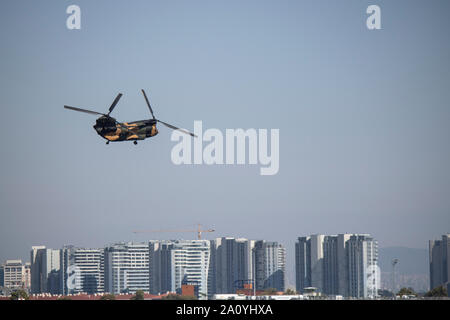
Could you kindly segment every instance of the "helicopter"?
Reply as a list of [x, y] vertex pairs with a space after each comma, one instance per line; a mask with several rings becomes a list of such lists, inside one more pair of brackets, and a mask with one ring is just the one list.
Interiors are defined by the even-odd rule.
[[119, 122], [114, 118], [110, 116], [111, 113], [122, 96], [122, 93], [119, 93], [111, 105], [107, 114], [80, 108], [64, 105], [64, 108], [76, 111], [100, 116], [96, 121], [96, 123], [93, 127], [100, 136], [107, 140], [105, 144], [109, 144], [112, 140], [113, 142], [120, 141], [132, 141], [136, 146], [138, 140], [143, 140], [147, 138], [152, 137], [158, 134], [156, 126], [158, 122], [172, 129], [180, 131], [193, 137], [197, 137], [197, 135], [183, 129], [179, 128], [155, 118], [151, 105], [144, 90], [142, 88], [142, 92], [148, 107], [152, 116], [152, 119], [142, 120], [130, 122]]

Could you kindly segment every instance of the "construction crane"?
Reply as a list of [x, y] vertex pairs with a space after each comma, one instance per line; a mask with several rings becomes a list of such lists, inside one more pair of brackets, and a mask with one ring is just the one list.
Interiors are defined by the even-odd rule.
[[186, 230], [182, 229], [178, 230], [177, 229], [171, 230], [136, 230], [132, 232], [135, 233], [144, 233], [163, 232], [197, 232], [198, 240], [201, 240], [201, 234], [204, 232], [213, 232], [216, 230], [212, 229], [202, 230], [201, 226], [202, 225], [198, 224], [197, 230]]

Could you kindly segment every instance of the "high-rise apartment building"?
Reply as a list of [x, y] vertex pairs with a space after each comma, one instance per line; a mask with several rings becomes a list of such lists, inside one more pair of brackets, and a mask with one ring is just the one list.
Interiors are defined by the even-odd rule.
[[256, 289], [261, 290], [272, 288], [276, 289], [278, 291], [285, 291], [285, 274], [286, 252], [284, 247], [276, 242], [267, 242], [263, 240], [255, 241], [253, 252], [254, 252], [255, 269]]
[[442, 240], [433, 240], [429, 241], [429, 253], [430, 275], [430, 290], [440, 286], [446, 286], [450, 281], [450, 260], [449, 262], [450, 254], [450, 234], [442, 235]]
[[162, 240], [160, 241], [150, 241], [149, 246], [149, 254], [150, 268], [149, 272], [151, 276], [150, 289], [151, 293], [180, 292], [182, 284], [194, 284], [198, 293], [198, 298], [204, 298], [208, 296], [210, 287], [210, 241], [206, 240]]
[[346, 244], [351, 235], [347, 234], [340, 234], [336, 236], [325, 236], [323, 243], [323, 293], [330, 295], [337, 295], [348, 296], [348, 264], [346, 252]]
[[354, 296], [359, 298], [376, 296], [379, 285], [379, 273], [377, 265], [377, 242], [367, 235], [360, 235], [340, 234], [327, 236], [323, 235], [312, 235], [308, 237], [299, 237], [296, 243], [295, 251], [296, 255], [295, 265], [296, 267], [296, 287], [298, 292], [303, 293], [305, 288], [310, 287], [316, 288], [318, 292], [328, 295]]
[[309, 237], [299, 237], [295, 245], [295, 256], [296, 284], [296, 288], [297, 292], [302, 293], [304, 292], [304, 288], [311, 287], [311, 270], [310, 255], [311, 257], [310, 248], [310, 244]]
[[104, 292], [104, 249], [95, 249], [77, 248], [74, 253], [74, 263], [79, 271], [80, 285], [80, 291], [90, 294], [95, 293], [100, 293]]
[[349, 296], [359, 298], [375, 298], [378, 294], [378, 290], [380, 286], [379, 282], [378, 255], [378, 242], [368, 235], [351, 235], [346, 244], [348, 268], [348, 277], [349, 281], [348, 288], [348, 292]]
[[104, 249], [76, 248], [72, 246], [65, 246], [60, 250], [61, 254], [61, 262], [60, 289], [63, 294], [67, 294], [86, 293], [91, 294], [104, 292]]
[[310, 287], [316, 288], [319, 292], [323, 292], [323, 283], [324, 279], [323, 268], [323, 249], [324, 235], [315, 234], [308, 237], [299, 237], [296, 243], [295, 249], [296, 265], [296, 288], [298, 292], [303, 293], [305, 288]]
[[238, 238], [223, 237], [211, 241], [211, 268], [212, 272], [210, 280], [211, 286], [210, 294], [217, 293], [235, 293], [237, 289], [241, 289], [244, 283], [252, 283], [253, 279], [253, 256], [252, 252], [254, 245], [254, 241], [246, 239]]
[[311, 259], [310, 261], [311, 267], [310, 265], [311, 273], [311, 287], [314, 287], [318, 289], [318, 291], [323, 292], [323, 251], [323, 247], [324, 235], [310, 235], [310, 255]]
[[149, 245], [146, 243], [118, 243], [105, 248], [104, 253], [104, 288], [105, 292], [109, 292], [114, 294], [123, 293], [134, 293], [138, 290], [142, 290], [145, 292], [149, 292]]
[[315, 234], [308, 237], [299, 237], [296, 246], [296, 287], [298, 292], [303, 293], [305, 288], [310, 287], [316, 288], [319, 292], [323, 292], [323, 246], [324, 236]]
[[33, 246], [31, 252], [30, 256], [31, 274], [31, 293], [34, 294], [41, 293], [42, 288], [41, 284], [43, 276], [42, 275], [42, 258], [43, 250], [45, 250], [45, 246]]
[[31, 293], [45, 293], [60, 294], [60, 251], [46, 248], [43, 246], [33, 246], [31, 252], [31, 261], [30, 265], [31, 271]]
[[74, 260], [74, 254], [75, 248], [71, 245], [67, 245], [60, 249], [60, 290], [62, 295], [73, 294], [75, 290], [75, 287], [80, 286], [76, 282], [75, 268], [73, 267], [75, 263]]
[[164, 293], [172, 291], [171, 278], [171, 256], [172, 241], [158, 240], [153, 240], [149, 242], [149, 281], [150, 293], [155, 294]]
[[0, 265], [0, 288], [3, 287], [4, 287], [4, 269], [3, 265]]

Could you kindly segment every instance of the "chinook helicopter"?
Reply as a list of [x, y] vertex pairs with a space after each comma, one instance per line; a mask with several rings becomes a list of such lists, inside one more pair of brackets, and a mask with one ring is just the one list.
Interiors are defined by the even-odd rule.
[[97, 133], [105, 139], [107, 145], [111, 141], [132, 141], [136, 145], [138, 140], [143, 140], [147, 138], [152, 137], [158, 134], [156, 126], [158, 122], [172, 129], [177, 130], [194, 137], [198, 137], [195, 134], [162, 121], [155, 118], [154, 114], [146, 94], [142, 88], [142, 92], [153, 119], [135, 121], [133, 122], [119, 122], [114, 118], [109, 115], [111, 114], [123, 93], [119, 93], [111, 105], [107, 114], [101, 113], [94, 111], [73, 107], [65, 105], [64, 108], [80, 112], [97, 115], [102, 115], [96, 120], [96, 124], [93, 126]]

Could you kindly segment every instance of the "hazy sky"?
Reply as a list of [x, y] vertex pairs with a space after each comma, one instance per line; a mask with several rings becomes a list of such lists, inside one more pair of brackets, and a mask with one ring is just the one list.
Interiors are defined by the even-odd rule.
[[[430, 240], [450, 231], [450, 78], [450, 1], [317, 1], [74, 1], [2, 1], [0, 5], [0, 117], [0, 140], [2, 164], [0, 171], [0, 261], [16, 258], [28, 259], [32, 244], [58, 248], [65, 244], [98, 248], [110, 242], [171, 238], [194, 238], [196, 234], [131, 234], [133, 229], [194, 228], [197, 222], [217, 230], [212, 237], [231, 236], [278, 241], [288, 247], [288, 268], [293, 269], [295, 237], [317, 233], [371, 233], [381, 245], [425, 248]], [[175, 143], [170, 140], [171, 130], [161, 126], [159, 136], [138, 143], [106, 143], [92, 128], [96, 117], [63, 109], [65, 104], [106, 112], [118, 92], [125, 94], [112, 114], [119, 120], [132, 121], [151, 117], [139, 89], [146, 89], [157, 118], [193, 130], [194, 120], [202, 120], [204, 129], [211, 128], [276, 128], [280, 130], [280, 170], [276, 176], [260, 176], [259, 165], [193, 166], [171, 164], [170, 153]], [[371, 3], [381, 6], [382, 31], [366, 29], [366, 9]], [[66, 8], [73, 3], [81, 7], [81, 30], [66, 29]]]

